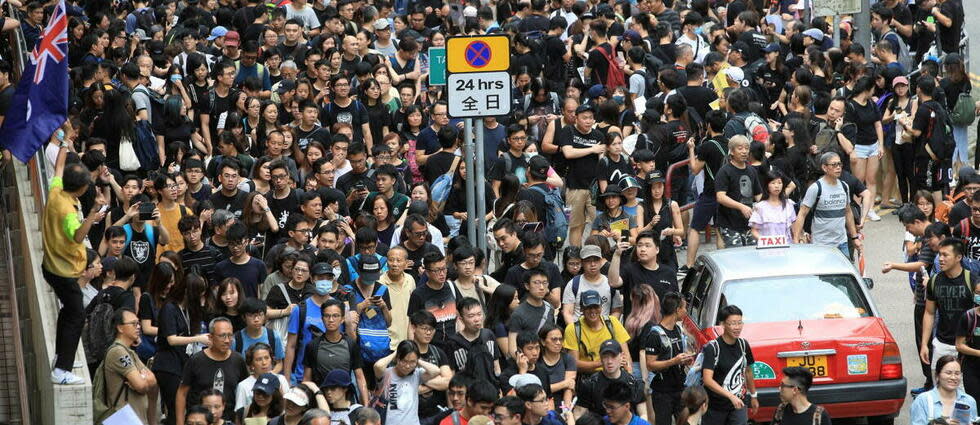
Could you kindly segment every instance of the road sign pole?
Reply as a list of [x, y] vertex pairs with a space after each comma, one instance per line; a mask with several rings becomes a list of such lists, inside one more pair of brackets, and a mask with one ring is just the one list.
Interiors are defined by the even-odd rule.
[[472, 242], [477, 240], [477, 229], [475, 203], [475, 195], [476, 177], [472, 171], [474, 168], [473, 151], [473, 133], [472, 118], [468, 118], [464, 120], [464, 129], [463, 140], [464, 142], [463, 155], [465, 159], [466, 175], [465, 183], [466, 193], [467, 223], [467, 233], [468, 239]]
[[872, 40], [870, 21], [871, 16], [870, 11], [871, 7], [870, 0], [861, 0], [861, 12], [855, 16], [854, 22], [857, 24], [857, 39], [854, 41], [863, 46], [871, 46], [871, 38]]
[[811, 0], [804, 0], [804, 11], [803, 16], [804, 22], [803, 22], [805, 27], [809, 27], [811, 20]]
[[486, 252], [487, 246], [487, 239], [481, 235], [487, 235], [486, 222], [485, 218], [486, 214], [485, 174], [484, 139], [484, 123], [482, 118], [477, 118], [475, 128], [475, 167], [467, 169], [467, 175], [475, 175], [475, 198], [476, 216], [469, 222], [476, 222], [478, 227], [476, 231], [478, 236], [476, 240], [478, 248]]
[[840, 29], [841, 17], [838, 13], [833, 16], [832, 32], [833, 36], [833, 46], [839, 48], [840, 46]]

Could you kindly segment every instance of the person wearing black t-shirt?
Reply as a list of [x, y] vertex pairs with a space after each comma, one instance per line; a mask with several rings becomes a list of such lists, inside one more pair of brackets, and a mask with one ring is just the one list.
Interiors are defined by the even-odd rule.
[[645, 330], [645, 339], [639, 342], [642, 346], [647, 367], [654, 376], [651, 385], [655, 425], [671, 425], [671, 418], [676, 418], [683, 408], [681, 400], [686, 375], [685, 366], [693, 362], [694, 358], [687, 350], [686, 344], [687, 340], [681, 324], [687, 313], [687, 303], [678, 292], [672, 291], [660, 297], [663, 317], [659, 323], [648, 325], [649, 330]]
[[714, 218], [718, 209], [715, 187], [715, 177], [725, 162], [725, 158], [728, 153], [728, 142], [722, 134], [729, 115], [723, 111], [710, 111], [705, 116], [708, 136], [697, 144], [690, 138], [687, 143], [690, 173], [694, 175], [704, 170], [704, 188], [697, 200], [694, 207], [687, 239], [688, 245], [686, 262], [680, 269], [692, 267], [696, 257], [700, 243], [700, 237], [699, 232], [705, 231], [708, 225]]
[[582, 105], [575, 110], [575, 125], [563, 127], [557, 134], [558, 145], [568, 165], [566, 201], [566, 206], [571, 210], [569, 222], [569, 244], [575, 246], [580, 246], [585, 225], [592, 222], [596, 216], [595, 207], [591, 201], [591, 194], [589, 189], [595, 180], [599, 155], [604, 154], [606, 150], [601, 133], [597, 130], [592, 128], [595, 122], [594, 113], [590, 106]]
[[588, 54], [585, 64], [584, 75], [593, 84], [603, 84], [607, 81], [610, 62], [606, 57], [615, 58], [614, 54], [615, 48], [608, 42], [607, 38], [608, 26], [603, 20], [595, 20], [590, 23], [588, 30], [589, 31], [588, 38], [595, 43]]
[[565, 283], [561, 278], [560, 268], [554, 263], [544, 259], [547, 253], [546, 244], [541, 232], [526, 232], [520, 238], [524, 261], [509, 268], [502, 282], [517, 288], [518, 298], [523, 300], [528, 291], [524, 286], [526, 273], [532, 270], [540, 270], [547, 276], [549, 283], [546, 298], [555, 305], [560, 305], [560, 289]]
[[410, 297], [407, 311], [409, 316], [418, 311], [428, 311], [435, 316], [437, 323], [432, 343], [448, 353], [452, 353], [450, 339], [457, 333], [456, 326], [457, 313], [456, 303], [461, 299], [461, 295], [455, 287], [453, 283], [447, 280], [447, 264], [444, 256], [437, 251], [426, 253], [424, 263], [427, 279], [424, 285], [418, 286], [412, 293]]
[[727, 305], [720, 310], [718, 317], [723, 329], [723, 334], [703, 347], [703, 367], [702, 371], [704, 386], [708, 390], [709, 408], [702, 420], [704, 425], [747, 424], [749, 407], [753, 412], [759, 408], [752, 366], [755, 361], [751, 347], [745, 339], [740, 338], [743, 325], [743, 313], [736, 305]]
[[[922, 340], [919, 353], [921, 362], [932, 365], [931, 370], [935, 370], [935, 361], [945, 355], [958, 355], [955, 345], [956, 326], [962, 315], [974, 305], [973, 290], [980, 281], [980, 276], [971, 273], [962, 266], [965, 249], [963, 242], [955, 238], [948, 238], [940, 242], [938, 253], [940, 271], [931, 278], [926, 285], [926, 300], [922, 323]], [[932, 340], [932, 351], [927, 343]], [[935, 325], [935, 334], [932, 333]]]
[[[777, 406], [773, 421], [773, 425], [792, 425], [831, 424], [831, 417], [824, 408], [810, 402], [808, 398], [808, 392], [813, 382], [813, 374], [808, 368], [798, 367], [787, 367], [782, 370], [783, 378], [779, 386], [778, 394], [781, 404]], [[820, 415], [820, 419], [814, 419], [815, 415]]]
[[354, 133], [352, 142], [364, 143], [369, 150], [374, 147], [368, 112], [363, 103], [350, 96], [351, 87], [349, 79], [341, 73], [331, 78], [331, 86], [333, 90], [333, 99], [321, 110], [320, 120], [326, 128], [330, 128], [336, 123], [346, 123], [351, 125]]
[[508, 150], [502, 153], [495, 159], [491, 168], [486, 177], [490, 180], [495, 194], [499, 196], [501, 182], [505, 175], [516, 175], [521, 184], [528, 183], [527, 171], [529, 166], [528, 157], [524, 154], [524, 150], [527, 145], [527, 134], [523, 126], [519, 124], [512, 124], [506, 128], [506, 141]]
[[[429, 156], [426, 162], [422, 167], [423, 178], [431, 185], [437, 178], [453, 170], [453, 164], [458, 158], [456, 154], [459, 133], [455, 127], [447, 126], [442, 128], [437, 132], [437, 136], [441, 149], [437, 152]], [[456, 169], [459, 169], [459, 163], [457, 163]], [[458, 162], [463, 162], [460, 157]]]
[[361, 205], [365, 201], [370, 192], [378, 190], [373, 176], [374, 172], [368, 169], [367, 162], [367, 155], [366, 146], [360, 143], [354, 143], [349, 146], [348, 150], [347, 157], [351, 165], [351, 171], [345, 174], [338, 179], [335, 188], [347, 196], [346, 200], [349, 207], [355, 210], [361, 209]]
[[327, 145], [330, 137], [328, 130], [320, 126], [317, 122], [319, 110], [315, 103], [305, 99], [299, 106], [301, 113], [300, 123], [292, 128], [295, 134], [294, 139], [297, 147], [303, 152], [305, 152], [310, 143], [315, 141], [325, 146]]
[[267, 274], [264, 262], [251, 256], [246, 248], [247, 242], [246, 236], [247, 231], [243, 223], [237, 222], [228, 229], [226, 236], [231, 256], [215, 265], [215, 280], [220, 282], [227, 278], [236, 278], [240, 282], [247, 297], [258, 297], [258, 284], [265, 281]]
[[729, 139], [729, 162], [722, 166], [715, 177], [715, 190], [719, 206], [716, 218], [716, 224], [723, 239], [725, 247], [755, 245], [755, 239], [752, 235], [748, 223], [748, 219], [752, 213], [752, 205], [761, 199], [762, 189], [756, 170], [747, 163], [749, 147], [749, 141], [745, 136], [737, 135]]
[[636, 239], [635, 251], [636, 261], [626, 263], [621, 266], [622, 291], [624, 299], [624, 318], [628, 317], [631, 309], [631, 297], [632, 289], [638, 285], [650, 285], [661, 300], [670, 292], [679, 292], [675, 269], [667, 265], [658, 264], [659, 242], [658, 236], [652, 232], [643, 232], [638, 235]]
[[246, 193], [238, 189], [238, 185], [242, 171], [239, 162], [233, 158], [229, 158], [224, 160], [218, 172], [218, 176], [221, 187], [220, 191], [216, 192], [211, 195], [210, 200], [215, 210], [225, 210], [234, 214], [236, 218], [241, 218], [245, 205]]

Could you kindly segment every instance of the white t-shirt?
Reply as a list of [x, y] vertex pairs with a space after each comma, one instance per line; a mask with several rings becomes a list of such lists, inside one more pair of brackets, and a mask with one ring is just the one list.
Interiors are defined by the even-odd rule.
[[302, 22], [306, 29], [315, 29], [321, 26], [315, 11], [311, 6], [307, 5], [302, 9], [298, 10], [294, 7], [295, 3], [285, 7], [287, 16], [286, 19], [297, 19]]
[[[236, 401], [234, 410], [245, 408], [251, 404], [253, 396], [253, 390], [256, 380], [255, 376], [250, 376], [238, 384], [236, 388]], [[279, 380], [282, 393], [285, 393], [290, 388], [285, 376], [279, 374], [275, 374]]]
[[573, 293], [573, 286], [574, 278], [567, 283], [563, 291], [562, 304], [574, 304], [574, 320], [578, 320], [582, 314], [580, 303], [582, 293], [589, 290], [593, 290], [597, 291], [602, 299], [602, 316], [609, 316], [613, 308], [622, 307], [622, 297], [617, 293], [615, 297], [612, 294], [612, 289], [609, 284], [606, 276], [600, 274], [599, 280], [594, 282], [588, 280], [581, 274], [579, 286], [577, 293]]
[[419, 403], [418, 388], [422, 382], [423, 368], [417, 368], [411, 375], [404, 377], [398, 376], [393, 367], [388, 367], [385, 372], [388, 378], [385, 393], [388, 403], [385, 412], [385, 424], [419, 425], [418, 408]]

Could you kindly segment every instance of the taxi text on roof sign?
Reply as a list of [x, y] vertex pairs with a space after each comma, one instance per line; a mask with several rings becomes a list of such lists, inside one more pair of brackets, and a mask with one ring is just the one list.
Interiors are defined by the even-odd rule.
[[757, 241], [757, 248], [771, 248], [788, 247], [788, 241], [785, 235], [779, 236], [760, 236]]
[[487, 35], [472, 37], [451, 37], [447, 39], [446, 49], [447, 59], [447, 69], [449, 73], [488, 72], [497, 71], [507, 71], [510, 66], [510, 49], [509, 40], [506, 35]]

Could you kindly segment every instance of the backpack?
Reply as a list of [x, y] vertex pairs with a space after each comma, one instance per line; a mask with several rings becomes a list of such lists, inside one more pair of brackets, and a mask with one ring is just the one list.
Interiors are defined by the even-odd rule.
[[953, 125], [958, 126], [970, 126], [977, 117], [976, 113], [975, 104], [969, 89], [960, 93], [952, 110], [949, 115], [949, 118]]
[[742, 123], [746, 130], [745, 134], [750, 140], [759, 142], [768, 145], [770, 136], [770, 129], [764, 120], [758, 115], [754, 113], [748, 113], [744, 118]]
[[921, 104], [931, 111], [930, 118], [926, 134], [925, 150], [934, 161], [948, 162], [952, 156], [955, 149], [955, 141], [952, 134], [952, 124], [947, 113], [944, 108], [934, 101]]
[[[783, 418], [785, 410], [789, 408], [789, 403], [783, 402], [778, 405], [775, 410], [773, 419], [770, 423], [770, 425], [782, 425]], [[818, 405], [814, 405], [815, 407], [813, 414], [811, 425], [821, 425], [822, 419], [822, 415], [824, 411], [823, 407]]]
[[902, 66], [906, 72], [911, 72], [913, 69], [913, 59], [908, 47], [901, 36], [897, 34], [894, 30], [890, 30], [882, 35], [881, 39], [884, 39], [890, 35], [895, 35], [889, 41], [893, 42], [897, 41], [898, 45], [897, 46], [898, 50], [897, 55], [897, 62], [902, 65]]
[[[582, 340], [582, 320], [581, 318], [574, 323], [574, 327], [575, 333], [579, 349], [591, 358], [595, 359], [597, 353], [590, 353]], [[610, 318], [607, 316], [603, 316], [603, 321], [611, 337], [611, 338], [615, 338], [614, 328], [613, 327]]]
[[[95, 423], [101, 423], [107, 418], [117, 411], [115, 407], [124, 393], [126, 393], [126, 400], [128, 400], [128, 393], [126, 384], [121, 385], [118, 393], [113, 398], [111, 404], [106, 393], [108, 385], [105, 373], [105, 366], [104, 362], [97, 367], [92, 381], [93, 407], [93, 418]], [[123, 346], [114, 341], [112, 344]]]
[[[968, 322], [970, 326], [968, 335], [970, 336], [971, 340], [976, 336], [977, 319], [977, 315], [974, 308], [969, 308], [965, 313]], [[958, 353], [958, 361], [963, 362], [967, 359], [963, 353]], [[968, 270], [964, 271], [968, 273]]]
[[[728, 158], [728, 154], [726, 150], [722, 146], [720, 142], [713, 138], [711, 138], [706, 140], [706, 141], [711, 143], [715, 145], [722, 154], [723, 156], [723, 163]], [[714, 178], [714, 173], [706, 162], [703, 168], [705, 171], [714, 182], [715, 176]]]
[[[278, 346], [276, 335], [269, 328], [262, 328], [267, 338], [271, 353], [274, 358]], [[235, 333], [235, 340], [233, 350], [243, 355], [244, 357], [245, 353], [243, 350], [244, 344], [245, 328]]]
[[[697, 355], [693, 364], [690, 369], [689, 369], [685, 378], [685, 387], [699, 386], [703, 386], [703, 375], [704, 347], [702, 351]], [[714, 363], [713, 368], [717, 366], [720, 355], [720, 347], [716, 338], [705, 345], [709, 345], [714, 344], [716, 354], [714, 357]], [[746, 343], [744, 339], [738, 337], [738, 343], [743, 357], [745, 357], [746, 349]]]
[[143, 87], [138, 87], [133, 93], [137, 92], [145, 94], [149, 100], [150, 109], [146, 112], [150, 115], [151, 127], [155, 132], [162, 132], [166, 127], [164, 113], [166, 99], [158, 94]]
[[149, 121], [143, 120], [139, 120], [135, 123], [134, 132], [133, 146], [136, 156], [140, 163], [140, 168], [144, 170], [158, 170], [161, 166], [160, 160], [157, 149], [156, 137], [154, 133], [153, 128]]
[[460, 157], [456, 155], [449, 170], [444, 174], [437, 177], [430, 187], [430, 191], [432, 194], [432, 200], [438, 204], [442, 205], [447, 201], [450, 194], [453, 183], [455, 172], [460, 162]]
[[[668, 335], [661, 325], [652, 325], [651, 330], [658, 335], [662, 347], [666, 347], [668, 351], [668, 359], [672, 358], [676, 355], [673, 350], [673, 346]], [[687, 347], [687, 336], [683, 329], [680, 329], [681, 341], [682, 346], [681, 351], [685, 351]], [[654, 379], [658, 374], [656, 371], [649, 371], [649, 379]]]
[[936, 220], [945, 223], [947, 222], [949, 213], [951, 210], [959, 200], [965, 197], [965, 192], [959, 192], [959, 193], [947, 195], [945, 199], [940, 203], [936, 205], [934, 216]]
[[[144, 225], [144, 233], [148, 242], [152, 248], [156, 246], [156, 241], [154, 231], [154, 226], [148, 225]], [[133, 237], [133, 230], [131, 224], [127, 224], [122, 226], [125, 233], [126, 237], [123, 250], [125, 251], [128, 247]]]
[[645, 89], [644, 93], [644, 97], [649, 99], [656, 93], [660, 92], [659, 88], [656, 75], [652, 75], [651, 73], [647, 71], [647, 68], [643, 68], [634, 71], [634, 74], [640, 74], [644, 79], [644, 85]]
[[608, 50], [604, 49], [597, 45], [596, 49], [607, 61], [608, 65], [607, 70], [606, 79], [603, 83], [607, 88], [612, 89], [626, 86], [624, 74], [618, 63], [612, 54], [612, 47]]
[[475, 381], [480, 381], [490, 383], [497, 383], [498, 381], [494, 369], [494, 357], [484, 341], [474, 345], [472, 349], [467, 352], [465, 367], [458, 373]]
[[134, 12], [136, 20], [136, 25], [138, 29], [143, 29], [147, 35], [151, 34], [151, 29], [156, 23], [154, 12], [152, 8], [147, 7], [138, 10]]
[[564, 211], [565, 204], [557, 188], [553, 188], [547, 191], [538, 185], [530, 186], [530, 189], [540, 193], [544, 196], [546, 207], [546, 225], [544, 231], [546, 241], [556, 245], [563, 243], [569, 228], [568, 221]]
[[115, 312], [112, 302], [116, 297], [108, 295], [107, 288], [103, 289], [86, 309], [81, 339], [86, 357], [94, 362], [104, 359], [107, 351], [115, 339], [115, 329], [112, 324], [112, 318]]
[[[360, 317], [358, 324], [357, 331], [358, 337], [357, 341], [359, 345], [362, 359], [367, 362], [372, 364], [391, 353], [390, 347], [391, 341], [388, 331], [389, 324], [385, 320], [383, 314], [379, 312], [378, 307], [368, 307]], [[383, 296], [387, 291], [387, 287], [377, 283], [372, 296]], [[359, 303], [365, 301], [359, 291], [352, 291], [353, 295], [352, 303]], [[369, 317], [371, 310], [375, 313], [373, 316]]]

